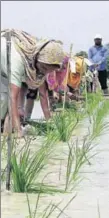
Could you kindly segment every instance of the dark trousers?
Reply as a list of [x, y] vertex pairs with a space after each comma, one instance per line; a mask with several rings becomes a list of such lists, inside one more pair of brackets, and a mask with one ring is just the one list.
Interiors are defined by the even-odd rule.
[[[27, 99], [31, 99], [35, 100], [37, 98], [38, 92], [38, 88], [34, 90], [30, 89], [28, 89], [27, 96], [26, 95]], [[51, 90], [49, 90], [47, 82], [45, 82], [47, 91], [48, 91], [48, 95], [49, 97], [53, 97], [53, 91]]]
[[74, 89], [68, 85], [67, 85], [69, 89], [69, 92], [73, 93], [74, 91]]
[[105, 70], [101, 71], [98, 71], [98, 77], [102, 90], [104, 90], [108, 88], [107, 85], [107, 71]]

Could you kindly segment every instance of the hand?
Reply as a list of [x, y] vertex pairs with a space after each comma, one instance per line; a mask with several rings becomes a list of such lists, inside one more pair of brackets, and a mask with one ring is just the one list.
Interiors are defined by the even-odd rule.
[[100, 64], [94, 64], [94, 66], [96, 69], [99, 65]]
[[20, 130], [20, 132], [19, 130], [17, 134], [18, 138], [23, 138], [25, 134], [26, 133], [22, 130]]

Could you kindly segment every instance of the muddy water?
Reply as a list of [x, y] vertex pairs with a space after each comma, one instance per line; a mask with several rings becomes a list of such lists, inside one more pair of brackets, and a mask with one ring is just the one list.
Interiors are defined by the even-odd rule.
[[[104, 136], [100, 137], [99, 144], [95, 149], [95, 150], [100, 153], [95, 157], [94, 157], [90, 167], [87, 165], [82, 169], [81, 174], [85, 178], [82, 182], [75, 190], [76, 193], [77, 191], [77, 196], [74, 200], [68, 207], [65, 211], [65, 214], [67, 214], [69, 218], [99, 218], [97, 209], [97, 202], [99, 202], [100, 213], [101, 217], [100, 218], [109, 218], [109, 133], [108, 133]], [[25, 194], [19, 194], [3, 191], [2, 192], [2, 218], [24, 218], [28, 215], [28, 211], [26, 198]], [[75, 193], [73, 192], [69, 194], [66, 194], [62, 195], [57, 194], [54, 196], [48, 196], [43, 195], [40, 202], [39, 207], [39, 211], [42, 211], [44, 206], [47, 206], [50, 202], [51, 200], [56, 203], [61, 202], [59, 201], [63, 199], [63, 201], [60, 207], [63, 208]], [[55, 181], [56, 185], [59, 181], [57, 172], [59, 171], [59, 167], [58, 165], [54, 166], [52, 164], [53, 170], [55, 173], [53, 174], [51, 178], [49, 178], [49, 182]], [[31, 207], [34, 211], [35, 202], [36, 202], [37, 195], [31, 194], [29, 195], [31, 206]], [[44, 115], [40, 113], [40, 108], [38, 104], [37, 107], [37, 114], [34, 109], [32, 117], [35, 118], [39, 118], [40, 114], [41, 114], [41, 116]], [[68, 217], [65, 215], [60, 216], [63, 218]], [[56, 218], [56, 215], [52, 217]], [[39, 215], [36, 217], [39, 218]]]

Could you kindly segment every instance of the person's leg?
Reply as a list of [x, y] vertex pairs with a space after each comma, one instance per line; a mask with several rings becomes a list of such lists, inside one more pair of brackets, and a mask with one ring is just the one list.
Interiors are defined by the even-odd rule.
[[50, 103], [50, 104], [54, 103], [54, 99], [53, 92], [51, 89], [50, 91], [48, 87], [47, 86], [48, 95]]
[[8, 92], [8, 87], [7, 89], [8, 85], [8, 80], [3, 74], [3, 72], [1, 72], [1, 97], [0, 101], [1, 111], [1, 118], [0, 116], [1, 120], [1, 131], [5, 134], [6, 134], [11, 131], [9, 128], [9, 123], [8, 108], [8, 97], [9, 99]]
[[26, 84], [27, 83], [22, 83], [21, 92], [20, 90], [19, 97], [19, 107], [20, 105], [23, 109], [24, 107], [25, 101], [25, 97], [27, 93], [28, 87]]
[[9, 120], [9, 114], [7, 113], [6, 117], [5, 117], [3, 130], [4, 136], [6, 134], [7, 136], [7, 133], [11, 133], [12, 132], [12, 128], [10, 131]]
[[34, 101], [37, 97], [38, 91], [38, 89], [34, 90], [30, 89], [28, 89], [28, 92], [26, 97], [27, 97], [26, 101], [25, 110], [25, 119], [30, 119], [31, 117], [31, 116], [33, 109], [34, 105]]
[[61, 103], [63, 102], [63, 99], [61, 94], [59, 92], [59, 98], [58, 102]]
[[108, 94], [108, 90], [107, 81], [107, 71], [105, 70], [103, 71], [98, 71], [98, 77], [101, 87], [102, 90], [104, 94]]
[[3, 133], [4, 127], [4, 120], [1, 120], [1, 133]]
[[93, 82], [90, 82], [90, 91], [92, 94], [93, 90]]
[[68, 85], [69, 91], [70, 92], [73, 94], [74, 94], [74, 89]]
[[48, 93], [49, 106], [52, 111], [56, 102], [55, 101], [54, 93], [53, 90], [49, 90], [49, 88], [47, 82], [45, 82], [47, 91]]
[[4, 125], [6, 114], [8, 110], [8, 103], [7, 105], [8, 98], [3, 94], [5, 93], [1, 93], [1, 131], [3, 134], [4, 130]]
[[8, 91], [7, 86], [8, 88], [8, 82], [7, 78], [6, 78], [2, 75], [2, 71], [1, 74], [1, 88], [0, 86], [1, 90], [1, 97], [0, 101], [1, 111], [1, 118], [0, 116], [1, 120], [4, 120], [8, 110]]
[[1, 125], [2, 123], [1, 128], [1, 132], [3, 132], [5, 134], [9, 133], [9, 117], [7, 113], [8, 113], [8, 97], [7, 93], [1, 93], [1, 121], [2, 119]]
[[1, 93], [1, 120], [4, 120], [7, 112], [8, 110], [8, 97], [7, 93]]
[[96, 75], [93, 75], [93, 85], [92, 90], [95, 94], [96, 92]]
[[24, 109], [25, 103], [25, 99], [27, 92], [28, 88], [26, 84], [27, 83], [22, 83], [22, 85], [21, 90], [19, 94], [18, 105], [18, 109], [20, 117], [21, 123], [23, 122], [25, 115]]

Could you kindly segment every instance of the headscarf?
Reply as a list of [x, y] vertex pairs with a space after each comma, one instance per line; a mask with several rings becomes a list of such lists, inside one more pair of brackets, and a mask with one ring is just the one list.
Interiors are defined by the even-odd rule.
[[37, 85], [35, 86], [40, 86], [44, 81], [45, 80], [45, 76], [44, 75], [36, 72], [35, 64], [35, 60], [45, 63], [50, 64], [59, 64], [62, 62], [64, 54], [62, 47], [62, 44], [58, 42], [60, 41], [50, 40], [45, 39], [43, 40], [38, 40], [38, 39], [23, 31], [16, 30], [12, 29], [11, 30], [7, 29], [0, 32], [2, 37], [6, 37], [6, 33], [9, 32], [11, 32], [11, 36], [15, 44], [15, 46], [18, 52], [20, 53], [24, 63], [26, 70], [27, 75], [31, 81], [32, 81]]
[[44, 63], [48, 64], [52, 64], [61, 65], [63, 60], [64, 54], [62, 47], [62, 43], [61, 45], [60, 42], [57, 42], [53, 40], [49, 42], [40, 52], [38, 56], [38, 61]]
[[[47, 76], [47, 80], [48, 86], [50, 90], [53, 90], [57, 92], [62, 91], [64, 91], [67, 85], [73, 88], [73, 89], [77, 89], [79, 87], [81, 80], [81, 74], [82, 76], [84, 69], [83, 71], [83, 67], [80, 68], [78, 64], [78, 62], [76, 62], [78, 57], [73, 57], [73, 61], [74, 59], [76, 63], [76, 74], [75, 72], [71, 72], [71, 70], [69, 67], [68, 78], [67, 75], [67, 66], [69, 59], [70, 59], [68, 55], [64, 57], [63, 62], [63, 66], [61, 70], [56, 72], [51, 73]], [[81, 61], [80, 63], [82, 63], [83, 57]]]
[[50, 90], [54, 90], [55, 92], [64, 91], [66, 87], [67, 84], [66, 83], [67, 70], [67, 66], [69, 59], [69, 57], [68, 56], [64, 56], [62, 63], [62, 66], [60, 70], [56, 71], [53, 72], [47, 75], [47, 78], [46, 78], [49, 89]]

